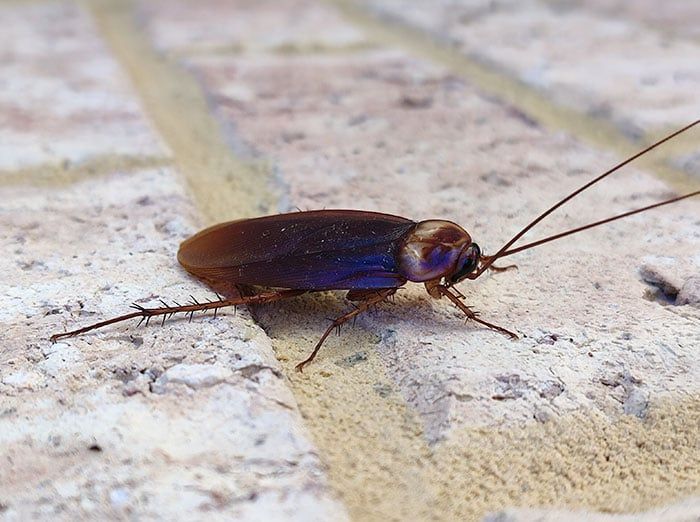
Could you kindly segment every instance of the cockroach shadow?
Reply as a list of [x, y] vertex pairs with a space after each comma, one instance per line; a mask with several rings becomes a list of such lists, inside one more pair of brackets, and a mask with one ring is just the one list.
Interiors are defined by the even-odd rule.
[[[311, 331], [334, 322], [336, 317], [340, 316], [356, 305], [344, 296], [326, 292], [320, 292], [313, 295], [303, 295], [268, 306], [248, 306], [252, 318], [258, 322], [268, 335], [274, 339], [293, 338], [300, 328]], [[327, 341], [339, 343], [333, 339], [343, 338], [347, 328], [352, 328], [353, 332], [358, 329], [368, 334], [375, 333], [374, 323], [379, 322], [397, 324], [405, 320], [409, 312], [418, 312], [420, 321], [429, 319], [443, 328], [454, 328], [455, 317], [442, 315], [431, 306], [430, 302], [414, 292], [402, 292], [403, 286], [396, 293], [367, 310], [362, 317], [356, 316], [353, 321], [338, 326]], [[368, 315], [372, 316], [371, 321], [366, 320]]]

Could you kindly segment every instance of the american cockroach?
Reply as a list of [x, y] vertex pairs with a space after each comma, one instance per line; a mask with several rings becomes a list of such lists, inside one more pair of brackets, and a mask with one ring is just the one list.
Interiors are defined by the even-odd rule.
[[309, 292], [333, 290], [348, 290], [347, 298], [358, 303], [353, 310], [335, 319], [327, 328], [308, 357], [295, 367], [299, 371], [314, 359], [323, 343], [332, 331], [377, 303], [384, 301], [409, 281], [423, 283], [429, 295], [434, 298], [446, 297], [471, 320], [513, 338], [518, 337], [509, 330], [486, 321], [463, 302], [463, 297], [453, 286], [465, 279], [476, 279], [487, 270], [503, 270], [510, 267], [495, 267], [495, 261], [530, 248], [619, 219], [698, 195], [699, 190], [578, 227], [520, 246], [512, 247], [518, 240], [551, 213], [579, 194], [642, 155], [698, 124], [697, 120], [633, 155], [566, 196], [523, 228], [493, 255], [485, 255], [466, 230], [453, 222], [441, 220], [413, 221], [407, 218], [381, 213], [352, 210], [331, 210], [307, 211], [234, 221], [213, 226], [198, 233], [183, 242], [178, 251], [178, 262], [190, 273], [213, 284], [224, 282], [236, 285], [253, 285], [270, 289], [256, 294], [201, 303], [193, 299], [189, 304], [148, 308], [133, 304], [133, 312], [71, 331], [52, 335], [53, 341], [133, 318], [148, 322], [152, 317], [161, 316], [163, 321], [172, 314], [212, 310], [216, 313], [221, 307], [270, 303]]

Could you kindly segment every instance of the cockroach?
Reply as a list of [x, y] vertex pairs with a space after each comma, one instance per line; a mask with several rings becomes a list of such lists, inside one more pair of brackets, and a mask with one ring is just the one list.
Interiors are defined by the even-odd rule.
[[413, 221], [406, 218], [382, 213], [353, 210], [329, 210], [305, 211], [234, 221], [216, 225], [199, 232], [182, 243], [177, 256], [179, 263], [189, 272], [213, 285], [218, 282], [267, 288], [251, 295], [200, 302], [193, 299], [189, 304], [146, 308], [133, 303], [136, 311], [71, 331], [52, 335], [51, 340], [77, 335], [108, 325], [135, 318], [148, 322], [152, 317], [161, 316], [163, 320], [177, 313], [193, 314], [198, 311], [218, 310], [223, 307], [269, 303], [311, 292], [347, 289], [347, 298], [357, 303], [354, 309], [332, 321], [307, 358], [295, 366], [300, 371], [312, 361], [331, 332], [376, 304], [386, 300], [408, 281], [423, 283], [431, 298], [448, 298], [470, 320], [515, 339], [517, 335], [503, 327], [487, 322], [462, 301], [464, 297], [454, 286], [465, 279], [475, 280], [487, 270], [504, 270], [511, 267], [497, 267], [494, 262], [507, 256], [610, 222], [699, 195], [699, 190], [568, 230], [518, 247], [513, 246], [521, 237], [554, 211], [579, 194], [639, 157], [698, 124], [697, 120], [633, 155], [566, 196], [525, 226], [493, 255], [485, 255], [466, 230], [453, 222], [442, 220]]

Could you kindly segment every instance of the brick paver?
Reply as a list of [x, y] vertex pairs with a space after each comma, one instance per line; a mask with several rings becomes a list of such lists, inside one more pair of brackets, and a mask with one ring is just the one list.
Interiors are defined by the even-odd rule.
[[66, 167], [106, 156], [128, 155], [139, 159], [167, 155], [167, 149], [142, 112], [127, 79], [95, 30], [88, 15], [74, 3], [47, 3], [7, 4], [0, 7], [0, 16], [3, 22], [3, 37], [0, 43], [2, 86], [0, 90], [0, 141], [3, 153], [0, 157], [0, 171], [54, 163]]
[[[450, 304], [429, 299], [419, 284], [410, 286], [331, 340], [303, 376], [292, 371], [332, 317], [349, 309], [341, 294], [305, 296], [288, 303], [138, 330], [128, 324], [51, 345], [46, 339], [54, 332], [122, 312], [127, 304], [205, 296], [210, 292], [176, 266], [176, 245], [206, 220], [243, 216], [275, 199], [278, 209], [357, 208], [395, 213], [415, 219], [440, 218], [462, 223], [486, 252], [492, 252], [539, 211], [618, 160], [619, 142], [631, 147], [697, 117], [697, 34], [688, 22], [695, 8], [675, 2], [654, 20], [643, 7], [617, 2], [417, 2], [406, 0], [368, 0], [351, 8], [381, 19], [370, 29], [340, 1], [152, 1], [94, 4], [92, 13], [72, 3], [12, 3], [0, 8], [11, 37], [0, 42], [7, 88], [0, 95], [0, 145], [2, 246], [0, 312], [7, 327], [0, 333], [0, 440], [6, 466], [0, 467], [0, 517], [136, 517], [337, 520], [410, 519], [476, 520], [486, 515], [524, 521], [542, 517], [588, 519], [595, 512], [646, 512], [645, 520], [684, 520], [698, 514], [697, 502], [682, 499], [696, 493], [700, 479], [689, 463], [697, 460], [698, 381], [698, 202], [690, 201], [513, 256], [520, 269], [458, 285], [470, 306], [521, 335], [517, 342], [464, 322]], [[671, 188], [651, 168], [627, 168], [546, 221], [532, 239], [667, 197]], [[455, 65], [460, 60], [477, 62], [513, 85], [536, 92], [550, 105], [587, 118], [587, 127], [550, 128], [536, 106], [503, 99]], [[698, 156], [697, 132], [663, 150], [659, 173], [691, 187]], [[177, 107], [178, 91], [158, 82], [177, 77], [191, 79], [207, 104]], [[150, 62], [178, 73], [149, 75], [119, 43], [133, 38], [145, 42]], [[444, 61], [420, 52], [410, 34], [425, 34], [453, 57]], [[258, 189], [237, 183], [233, 160], [254, 169]], [[616, 136], [610, 150], [592, 145], [596, 126]], [[153, 94], [160, 88], [169, 101], [154, 109]], [[109, 27], [117, 7], [131, 16]], [[221, 134], [221, 145], [199, 129]]]

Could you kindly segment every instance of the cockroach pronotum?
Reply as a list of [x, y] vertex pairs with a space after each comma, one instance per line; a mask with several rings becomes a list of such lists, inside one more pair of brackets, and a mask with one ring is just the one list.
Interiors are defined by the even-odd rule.
[[578, 227], [517, 247], [512, 245], [547, 216], [579, 194], [637, 158], [698, 124], [697, 120], [633, 155], [566, 196], [523, 228], [493, 255], [484, 255], [466, 230], [453, 222], [441, 220], [414, 221], [389, 214], [352, 210], [332, 210], [306, 211], [234, 221], [213, 226], [198, 233], [183, 242], [178, 251], [178, 261], [190, 273], [212, 284], [223, 282], [236, 285], [252, 285], [269, 289], [255, 294], [200, 303], [194, 300], [190, 304], [147, 308], [134, 304], [133, 312], [71, 331], [52, 335], [51, 340], [77, 335], [100, 327], [135, 318], [148, 322], [152, 317], [162, 316], [162, 320], [177, 313], [193, 314], [198, 311], [217, 310], [223, 307], [269, 303], [311, 292], [334, 290], [348, 290], [347, 298], [358, 303], [353, 310], [335, 319], [327, 328], [308, 357], [295, 367], [300, 371], [312, 361], [331, 332], [370, 307], [387, 299], [408, 281], [423, 283], [429, 295], [434, 298], [446, 297], [469, 319], [512, 338], [518, 337], [509, 330], [486, 321], [463, 302], [463, 296], [453, 286], [465, 279], [476, 279], [487, 270], [503, 270], [510, 267], [496, 267], [493, 262], [505, 257], [584, 230], [698, 195], [699, 190]]

